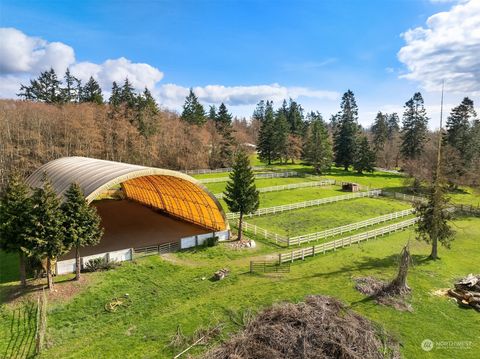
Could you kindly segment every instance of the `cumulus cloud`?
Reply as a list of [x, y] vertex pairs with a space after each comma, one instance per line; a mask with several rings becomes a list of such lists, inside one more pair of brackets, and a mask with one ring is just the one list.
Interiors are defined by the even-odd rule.
[[[239, 86], [209, 85], [202, 87], [194, 87], [193, 90], [200, 100], [204, 102], [213, 104], [222, 102], [228, 105], [233, 106], [251, 105], [257, 103], [261, 100], [271, 100], [278, 102], [290, 98], [296, 99], [300, 97], [306, 97], [319, 99], [336, 100], [340, 95], [336, 92], [330, 91], [314, 90], [303, 87], [287, 87], [276, 84], [269, 85]], [[189, 88], [184, 87], [173, 84], [166, 84], [159, 87], [158, 94], [163, 103], [172, 106], [177, 106], [182, 103], [184, 99], [188, 94]]]
[[429, 17], [426, 23], [426, 27], [420, 27], [409, 30], [402, 34], [406, 44], [398, 53], [398, 59], [407, 66], [408, 72], [401, 77], [420, 82], [427, 91], [439, 90], [444, 79], [446, 90], [460, 92], [480, 93], [480, 0], [471, 0], [454, 6], [448, 12], [441, 12]]

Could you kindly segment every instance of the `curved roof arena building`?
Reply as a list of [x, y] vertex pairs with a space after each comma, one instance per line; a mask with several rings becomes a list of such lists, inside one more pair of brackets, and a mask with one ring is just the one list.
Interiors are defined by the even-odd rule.
[[[27, 184], [33, 187], [43, 186], [43, 178], [46, 174], [58, 196], [63, 196], [72, 183], [78, 183], [82, 190], [88, 203], [95, 206], [102, 220], [104, 234], [99, 244], [81, 248], [82, 266], [89, 260], [101, 256], [119, 261], [131, 259], [134, 254], [169, 251], [200, 245], [208, 238], [216, 236], [219, 240], [229, 239], [229, 226], [223, 210], [216, 197], [197, 180], [181, 172], [83, 157], [65, 157], [50, 162], [42, 166], [27, 179]], [[61, 274], [75, 270], [74, 252], [70, 251], [61, 257], [57, 263], [57, 273]]]

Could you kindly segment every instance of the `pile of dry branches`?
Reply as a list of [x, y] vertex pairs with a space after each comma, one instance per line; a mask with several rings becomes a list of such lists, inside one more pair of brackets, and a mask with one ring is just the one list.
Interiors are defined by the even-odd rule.
[[460, 280], [454, 284], [455, 289], [450, 289], [448, 292], [449, 295], [455, 298], [460, 306], [467, 307], [471, 307], [475, 309], [480, 312], [480, 275], [469, 274], [468, 276]]
[[247, 359], [262, 358], [266, 359], [281, 358], [327, 358], [355, 359], [366, 358], [400, 358], [398, 344], [367, 319], [347, 309], [345, 305], [333, 298], [325, 296], [308, 296], [305, 301], [297, 304], [288, 303], [274, 306], [261, 312], [256, 318], [247, 323], [243, 331], [234, 336], [220, 346], [211, 350], [205, 354], [203, 358], [214, 359]]

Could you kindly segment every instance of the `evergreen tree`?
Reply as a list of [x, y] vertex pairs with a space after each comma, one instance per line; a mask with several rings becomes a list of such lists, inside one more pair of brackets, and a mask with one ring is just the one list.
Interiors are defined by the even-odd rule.
[[215, 105], [211, 105], [209, 108], [209, 113], [208, 118], [212, 121], [216, 121], [217, 111], [216, 107]]
[[362, 136], [357, 139], [358, 143], [356, 149], [353, 166], [356, 171], [361, 175], [364, 171], [369, 172], [373, 172], [375, 164], [375, 152], [371, 148], [369, 144], [368, 140], [366, 136]]
[[280, 159], [280, 162], [282, 162], [282, 158], [284, 158], [286, 163], [288, 159], [287, 154], [287, 150], [289, 131], [289, 125], [286, 117], [284, 112], [280, 108], [275, 114], [274, 123], [273, 144], [274, 148], [273, 150], [275, 157]]
[[398, 114], [396, 113], [391, 113], [393, 114], [387, 115], [387, 138], [388, 140], [392, 140], [396, 134], [400, 131], [399, 120]]
[[219, 147], [219, 151], [218, 155], [220, 163], [219, 164], [220, 167], [227, 167], [231, 165], [232, 157], [233, 157], [234, 139], [232, 135], [233, 130], [232, 123], [232, 117], [224, 103], [220, 104], [218, 112], [215, 117], [215, 123], [217, 130], [221, 136]]
[[23, 179], [17, 172], [10, 176], [6, 187], [0, 199], [0, 249], [6, 252], [19, 254], [20, 275], [20, 279], [22, 286], [26, 286], [26, 278], [25, 259], [34, 253], [36, 242], [31, 235], [31, 229], [33, 222], [32, 211], [33, 207], [28, 188]]
[[259, 159], [263, 162], [267, 162], [270, 166], [271, 162], [276, 159], [275, 148], [275, 142], [274, 135], [275, 131], [274, 124], [274, 117], [273, 104], [271, 101], [267, 101], [265, 106], [263, 118], [260, 123], [259, 136], [257, 143], [257, 150]]
[[265, 102], [266, 101], [262, 100], [257, 104], [252, 117], [253, 119], [258, 121], [261, 122], [264, 120], [265, 116]]
[[133, 114], [133, 122], [136, 127], [142, 136], [147, 137], [151, 136], [157, 132], [157, 119], [156, 117], [159, 113], [159, 109], [158, 105], [148, 88], [145, 88], [143, 93], [135, 96], [135, 111]]
[[[288, 109], [286, 107], [287, 113], [287, 119], [290, 126], [290, 133], [297, 135], [302, 135], [304, 128], [304, 123], [303, 108], [294, 100], [290, 99]], [[284, 100], [284, 105], [286, 104]]]
[[353, 92], [349, 90], [342, 96], [341, 106], [341, 110], [338, 115], [336, 129], [334, 135], [334, 145], [335, 161], [336, 165], [344, 167], [345, 171], [348, 171], [349, 166], [353, 164], [355, 153], [356, 139], [359, 126], [357, 122], [358, 116], [358, 109]]
[[136, 95], [134, 91], [134, 89], [127, 76], [125, 80], [123, 85], [120, 91], [120, 102], [121, 104], [125, 104], [127, 108], [133, 108], [136, 104]]
[[387, 115], [382, 113], [383, 112], [378, 112], [373, 124], [371, 130], [373, 137], [373, 146], [376, 153], [377, 153], [383, 149], [387, 140], [389, 132], [388, 128], [388, 124]]
[[229, 176], [229, 181], [227, 182], [226, 189], [224, 193], [224, 200], [231, 212], [239, 212], [238, 239], [242, 240], [242, 233], [243, 215], [255, 212], [259, 207], [259, 193], [256, 188], [254, 174], [247, 154], [242, 149], [236, 154], [232, 171]]
[[75, 248], [76, 268], [76, 280], [80, 280], [80, 271], [81, 267], [80, 258], [80, 247], [89, 246], [98, 244], [102, 236], [103, 232], [100, 225], [100, 218], [94, 206], [89, 206], [78, 184], [73, 183], [69, 188], [65, 194], [65, 201], [61, 206], [64, 220], [63, 225], [65, 238], [64, 241], [66, 248]]
[[183, 106], [183, 110], [181, 115], [181, 119], [186, 122], [191, 124], [202, 125], [206, 122], [206, 118], [204, 109], [198, 100], [197, 96], [194, 94], [193, 89], [190, 89], [189, 95], [186, 98], [185, 102]]
[[64, 97], [63, 102], [79, 102], [79, 89], [81, 89], [81, 81], [71, 74], [69, 68], [67, 68], [64, 78], [65, 82], [65, 87], [63, 90], [63, 95]]
[[52, 269], [53, 261], [70, 249], [64, 245], [64, 233], [63, 229], [64, 217], [60, 207], [60, 201], [49, 180], [44, 176], [43, 183], [43, 187], [35, 189], [32, 199], [33, 203], [33, 209], [32, 213], [34, 218], [34, 224], [32, 227], [32, 238], [39, 244], [37, 250], [39, 255], [46, 259], [48, 289], [53, 289]]
[[313, 118], [308, 127], [304, 150], [304, 159], [313, 166], [315, 173], [319, 174], [329, 169], [332, 163], [332, 147], [330, 143], [327, 127], [320, 114], [317, 113]]
[[64, 102], [64, 94], [61, 85], [61, 81], [59, 81], [55, 72], [52, 67], [50, 70], [42, 72], [37, 79], [30, 80], [30, 86], [21, 85], [20, 92], [17, 96], [22, 97], [26, 100], [36, 101], [51, 104], [56, 104]]
[[403, 117], [401, 153], [404, 158], [408, 160], [414, 160], [419, 159], [424, 150], [424, 148], [427, 138], [427, 132], [428, 118], [426, 115], [426, 111], [424, 107], [424, 102], [421, 93], [417, 92], [411, 99], [406, 102]]
[[103, 104], [103, 98], [102, 91], [98, 82], [92, 77], [91, 76], [89, 80], [82, 89], [82, 92], [80, 96], [80, 102], [84, 103], [89, 102], [99, 104]]
[[467, 97], [465, 97], [459, 106], [453, 108], [447, 120], [446, 127], [447, 130], [443, 140], [458, 151], [462, 161], [462, 167], [467, 168], [474, 153], [472, 152], [473, 148], [472, 144], [471, 121], [476, 117], [476, 113], [474, 109], [474, 104], [472, 100]]
[[112, 85], [111, 95], [109, 99], [109, 104], [115, 107], [119, 106], [121, 103], [121, 90], [115, 81], [114, 81]]

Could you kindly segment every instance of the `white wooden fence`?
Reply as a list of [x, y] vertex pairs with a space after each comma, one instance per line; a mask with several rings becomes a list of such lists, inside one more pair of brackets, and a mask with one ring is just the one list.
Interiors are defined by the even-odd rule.
[[408, 228], [413, 225], [418, 221], [417, 217], [369, 231], [335, 240], [330, 242], [324, 243], [310, 247], [296, 250], [286, 253], [278, 253], [278, 259], [279, 263], [292, 262], [299, 259], [304, 260], [306, 257], [324, 253], [331, 250], [335, 250], [341, 248], [373, 238]]
[[[335, 180], [331, 180], [327, 179], [328, 180], [316, 181], [304, 182], [284, 185], [265, 187], [257, 188], [258, 191], [262, 193], [270, 192], [287, 190], [301, 188], [314, 187], [332, 185], [336, 184]], [[214, 196], [219, 199], [223, 198], [223, 193], [219, 193]]]
[[409, 195], [402, 193], [394, 192], [382, 191], [381, 195], [387, 197], [391, 197], [400, 200], [411, 202], [425, 202], [428, 200], [424, 197], [420, 196]]
[[[338, 196], [329, 197], [301, 202], [271, 207], [261, 208], [254, 212], [249, 214], [245, 214], [244, 217], [250, 218], [256, 216], [279, 213], [286, 211], [315, 206], [323, 204], [336, 202], [344, 200], [366, 197], [375, 197], [381, 195], [381, 190], [370, 190], [372, 191], [359, 192]], [[238, 212], [230, 212], [226, 214], [227, 219], [232, 220], [240, 217]]]
[[[261, 173], [253, 176], [257, 179], [277, 178], [292, 177], [298, 177], [301, 175], [297, 172], [292, 171], [286, 171], [288, 172], [283, 172]], [[229, 177], [214, 177], [216, 178], [211, 178], [199, 179], [199, 182], [203, 184], [221, 182], [225, 182], [229, 180]]]
[[[230, 172], [233, 170], [230, 166], [226, 168], [208, 169], [203, 169], [185, 170], [180, 172], [182, 172], [190, 175], [203, 174], [221, 173]], [[261, 166], [254, 166], [250, 168], [255, 171], [259, 171], [266, 170], [266, 168]]]
[[354, 223], [349, 224], [342, 226], [325, 230], [319, 232], [302, 235], [289, 238], [287, 242], [289, 246], [294, 245], [299, 245], [303, 243], [309, 243], [310, 241], [322, 239], [339, 235], [343, 234], [343, 233], [355, 231], [359, 229], [385, 222], [411, 215], [416, 211], [412, 208], [401, 211], [395, 212]]
[[252, 233], [257, 236], [263, 236], [263, 238], [273, 241], [278, 244], [281, 243], [287, 245], [288, 245], [288, 238], [272, 231], [269, 231], [265, 229], [255, 225], [243, 221], [242, 228], [242, 232], [248, 232]]

